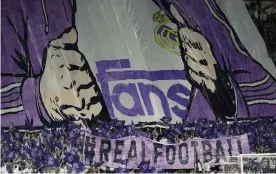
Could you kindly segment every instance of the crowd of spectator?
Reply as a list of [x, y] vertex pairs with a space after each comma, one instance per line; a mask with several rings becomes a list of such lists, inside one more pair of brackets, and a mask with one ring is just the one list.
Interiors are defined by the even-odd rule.
[[[84, 164], [83, 161], [84, 134], [80, 127], [72, 123], [70, 123], [65, 126], [57, 128], [49, 128], [45, 127], [40, 130], [26, 131], [19, 130], [11, 125], [9, 129], [1, 132], [1, 170], [20, 173], [62, 173], [66, 172], [79, 173], [87, 173], [108, 172], [112, 173], [133, 172], [146, 172], [141, 169], [135, 169], [131, 170], [119, 168], [117, 169], [110, 168], [90, 162], [90, 164]], [[253, 121], [235, 121], [228, 123], [215, 121], [203, 120], [193, 123], [187, 123], [169, 124], [170, 120], [163, 119], [164, 123], [164, 127], [146, 127], [145, 123], [141, 123], [136, 125], [132, 124], [124, 127], [124, 122], [116, 120], [108, 123], [99, 121], [95, 121], [89, 129], [93, 135], [108, 138], [120, 138], [130, 136], [145, 136], [156, 141], [163, 143], [177, 143], [192, 138], [197, 137], [210, 139], [228, 136], [234, 136], [248, 133], [250, 148], [253, 153], [271, 153], [276, 152], [276, 118], [268, 118], [266, 119], [260, 119]], [[165, 170], [155, 169], [150, 172], [160, 172]], [[178, 170], [172, 170], [169, 172], [174, 172]]]

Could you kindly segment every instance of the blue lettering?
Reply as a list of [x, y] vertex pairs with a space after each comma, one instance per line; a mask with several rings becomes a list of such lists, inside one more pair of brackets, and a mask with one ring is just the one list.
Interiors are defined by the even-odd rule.
[[163, 110], [166, 117], [171, 117], [171, 115], [169, 105], [166, 97], [162, 91], [160, 89], [153, 85], [149, 84], [146, 85], [142, 83], [138, 83], [139, 89], [141, 93], [142, 98], [146, 107], [147, 111], [149, 115], [155, 115], [155, 113], [154, 113], [150, 97], [151, 92], [152, 93], [156, 94], [159, 98], [160, 99]]
[[[113, 103], [118, 110], [123, 114], [129, 116], [135, 116], [139, 115], [143, 116], [145, 115], [143, 109], [139, 95], [135, 84], [134, 83], [130, 83], [128, 84], [119, 84], [115, 86], [114, 87], [112, 92], [112, 96], [111, 96]], [[133, 99], [134, 103], [133, 107], [129, 109], [122, 105], [120, 100], [119, 98], [122, 93], [126, 93], [130, 95]]]
[[[184, 86], [180, 84], [173, 84], [169, 89], [167, 95], [168, 98], [183, 106], [187, 106], [189, 104], [189, 100], [181, 97], [181, 96], [178, 95], [178, 93], [182, 93], [188, 96], [190, 95], [190, 91]], [[187, 110], [181, 110], [178, 106], [174, 105], [176, 106], [172, 107], [172, 111], [178, 116], [185, 119]]]
[[[168, 89], [167, 93], [155, 86], [150, 84], [138, 83], [139, 91], [141, 92], [141, 96], [145, 106], [146, 111], [144, 111], [138, 92], [135, 82], [127, 84], [119, 84], [115, 85], [112, 91], [109, 91], [109, 83], [115, 81], [136, 80], [143, 79], [148, 80], [153, 82], [158, 81], [182, 80], [186, 80], [185, 73], [181, 70], [164, 70], [156, 71], [134, 70], [130, 70], [122, 71], [122, 69], [131, 68], [129, 59], [122, 59], [120, 60], [105, 60], [97, 62], [97, 67], [98, 71], [97, 78], [102, 88], [102, 93], [109, 111], [110, 116], [114, 118], [116, 117], [114, 111], [115, 108], [124, 115], [133, 117], [138, 116], [145, 116], [145, 112], [147, 111], [148, 115], [155, 115], [154, 111], [150, 97], [150, 94], [154, 94], [158, 96], [160, 100], [165, 116], [171, 117], [171, 111], [177, 116], [182, 118], [186, 116], [186, 109], [181, 109], [181, 106], [187, 107], [190, 101], [184, 98], [179, 94], [183, 94], [186, 96], [190, 96], [190, 90], [184, 86], [180, 84], [174, 84]], [[126, 93], [130, 95], [134, 102], [134, 106], [130, 108], [124, 107], [119, 98], [122, 93]], [[176, 103], [171, 109], [167, 98]], [[118, 71], [115, 70], [111, 71], [106, 71], [109, 69], [121, 69]]]

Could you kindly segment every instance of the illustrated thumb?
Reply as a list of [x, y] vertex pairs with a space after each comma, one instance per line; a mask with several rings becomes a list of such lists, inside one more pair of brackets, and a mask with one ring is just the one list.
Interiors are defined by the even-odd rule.
[[49, 45], [52, 46], [60, 47], [64, 48], [65, 44], [76, 44], [78, 39], [77, 32], [75, 28], [71, 27], [69, 28], [67, 28], [58, 38], [51, 41]]

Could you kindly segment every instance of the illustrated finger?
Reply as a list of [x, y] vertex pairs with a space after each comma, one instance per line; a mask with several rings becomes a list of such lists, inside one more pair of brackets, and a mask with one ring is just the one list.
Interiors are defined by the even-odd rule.
[[199, 61], [198, 64], [198, 68], [197, 72], [199, 72], [199, 74], [203, 74], [203, 76], [209, 79], [215, 80], [217, 79], [215, 71], [214, 65], [208, 64], [210, 65], [203, 64], [208, 61], [204, 61], [204, 60], [205, 59], [203, 59]]
[[188, 55], [183, 56], [185, 57], [185, 61], [188, 61], [189, 59], [195, 62], [196, 62], [198, 61], [194, 58]]
[[186, 62], [189, 68], [193, 71], [199, 75], [200, 73], [202, 77], [205, 77], [203, 73], [202, 72], [201, 68], [198, 62], [193, 59], [192, 57], [186, 56], [187, 57]]
[[191, 77], [198, 85], [202, 85], [203, 84], [203, 80], [202, 77], [201, 77], [196, 73], [191, 70], [189, 70], [189, 74]]
[[203, 77], [213, 79], [211, 80], [216, 80], [216, 76], [214, 67], [213, 65], [209, 65], [207, 61], [204, 59], [198, 61], [191, 57], [186, 55], [185, 57], [186, 57], [185, 61], [187, 62], [188, 67], [194, 71], [194, 72]]
[[75, 44], [77, 42], [78, 36], [77, 38], [77, 33], [76, 29], [72, 27], [73, 28], [69, 28], [66, 30], [64, 32], [60, 38], [62, 42], [62, 43], [67, 44]]
[[181, 28], [179, 31], [179, 35], [182, 42], [182, 47], [187, 49], [183, 49], [186, 50], [186, 54], [190, 56], [190, 57], [194, 57], [196, 59], [198, 58], [203, 59], [209, 60], [207, 61], [213, 64], [216, 64], [216, 59], [215, 59], [211, 50], [209, 42], [207, 41], [205, 37], [198, 33], [188, 29], [189, 28]]
[[209, 79], [203, 78], [196, 73], [191, 70], [189, 70], [189, 74], [193, 80], [201, 86], [204, 86], [212, 92], [215, 92], [216, 88], [215, 89], [215, 85], [213, 81]]
[[49, 45], [55, 47], [59, 47], [64, 48], [65, 46], [65, 44], [76, 44], [78, 38], [77, 36], [77, 32], [75, 28], [69, 28], [65, 30], [62, 35], [55, 39], [51, 41]]
[[204, 83], [207, 88], [212, 92], [214, 93], [216, 89], [215, 85], [213, 81], [209, 79], [205, 80], [204, 79]]
[[199, 70], [198, 63], [188, 56], [185, 57], [187, 57], [186, 62], [189, 68], [192, 69], [194, 70], [192, 71], [197, 71], [195, 72], [199, 73]]

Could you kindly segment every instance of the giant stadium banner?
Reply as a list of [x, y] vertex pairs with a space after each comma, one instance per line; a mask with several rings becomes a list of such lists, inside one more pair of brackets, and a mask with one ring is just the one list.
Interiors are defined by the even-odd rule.
[[[30, 123], [35, 126], [62, 124], [69, 120], [79, 123], [89, 122], [93, 118], [107, 121], [111, 119], [125, 120], [126, 124], [142, 122], [159, 122], [162, 117], [172, 118], [172, 124], [183, 120], [192, 121], [204, 118], [212, 120], [228, 120], [239, 118], [263, 117], [276, 115], [276, 86], [275, 82], [276, 70], [268, 56], [262, 40], [246, 10], [242, 0], [234, 1], [241, 5], [237, 10], [229, 1], [215, 0], [113, 0], [47, 0], [27, 0], [15, 1], [3, 0], [1, 11], [1, 59], [1, 127], [8, 127], [10, 122], [19, 127]], [[244, 21], [252, 26], [250, 30], [243, 27], [242, 23], [237, 21]], [[251, 42], [246, 42], [247, 35], [250, 31]], [[256, 48], [255, 43], [261, 45]]]
[[123, 168], [131, 168], [129, 169], [140, 167], [171, 169], [193, 169], [197, 160], [213, 165], [229, 161], [230, 156], [234, 156], [242, 154], [248, 154], [250, 151], [247, 134], [230, 137], [223, 137], [216, 139], [207, 139], [197, 138], [191, 139], [175, 144], [165, 144], [159, 143], [145, 137], [128, 137], [117, 139], [108, 139], [91, 135], [87, 132], [85, 139], [83, 154], [84, 154], [84, 161], [87, 163], [101, 164], [102, 166], [106, 166], [116, 168], [122, 167]]

